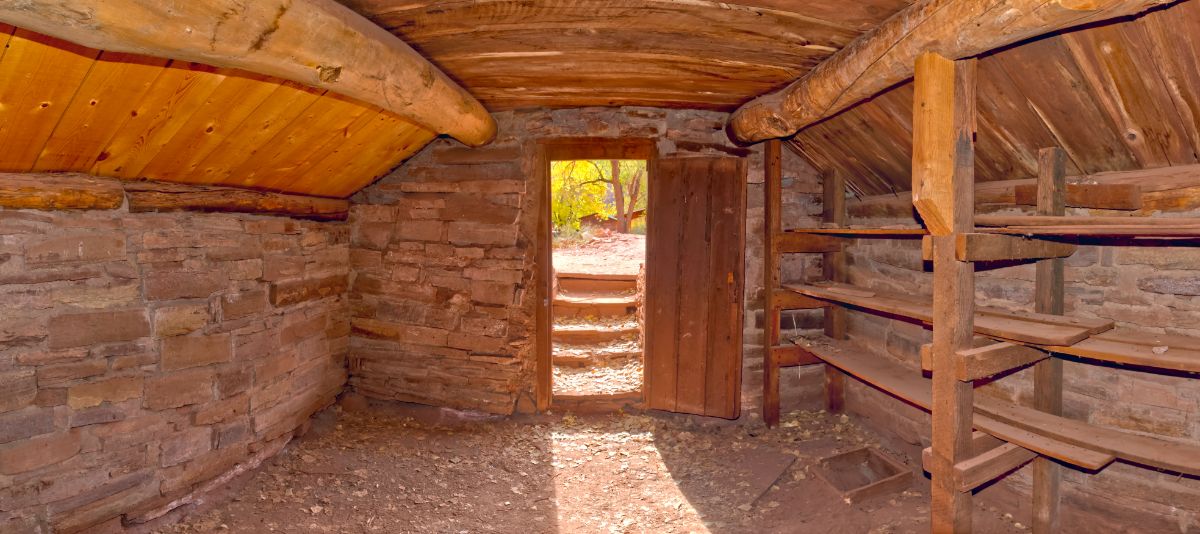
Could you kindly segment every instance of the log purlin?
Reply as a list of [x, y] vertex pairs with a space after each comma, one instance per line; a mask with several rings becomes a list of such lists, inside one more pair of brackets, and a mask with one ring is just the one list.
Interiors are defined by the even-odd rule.
[[1004, 0], [999, 2], [976, 0], [923, 0], [898, 13], [870, 32], [864, 34], [815, 68], [810, 73], [779, 91], [758, 97], [737, 109], [731, 116], [728, 131], [740, 142], [756, 142], [771, 138], [787, 137], [810, 125], [829, 117], [912, 77], [917, 56], [924, 52], [933, 52], [950, 59], [963, 59], [1055, 31], [1142, 13], [1156, 6], [1171, 3], [1176, 0]]
[[497, 127], [489, 113], [474, 97], [400, 39], [333, 0], [293, 0], [284, 3], [225, 0], [197, 0], [167, 3], [151, 0], [28, 0], [21, 2], [0, 3], [0, 21], [96, 49], [189, 61], [265, 74], [332, 91], [385, 109], [438, 133], [447, 134], [473, 147], [491, 142]]
[[347, 220], [349, 211], [349, 200], [270, 192], [217, 186], [187, 185], [148, 181], [125, 181], [75, 173], [40, 174], [0, 173], [0, 208], [8, 209], [63, 210], [117, 210], [127, 203], [130, 213], [177, 211], [217, 212], [274, 215], [316, 220], [333, 221]]

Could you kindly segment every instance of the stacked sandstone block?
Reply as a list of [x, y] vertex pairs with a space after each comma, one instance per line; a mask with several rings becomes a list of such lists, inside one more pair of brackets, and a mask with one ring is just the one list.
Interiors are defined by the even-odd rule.
[[348, 226], [338, 223], [311, 223], [278, 218], [224, 215], [0, 211], [0, 532], [31, 532], [48, 527], [70, 532], [141, 517], [161, 512], [212, 479], [277, 451], [312, 413], [331, 402], [344, 382], [349, 329], [345, 294], [348, 282]]

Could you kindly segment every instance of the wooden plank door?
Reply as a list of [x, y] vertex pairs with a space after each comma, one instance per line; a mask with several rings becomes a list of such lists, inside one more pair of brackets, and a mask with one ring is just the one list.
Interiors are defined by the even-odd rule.
[[742, 356], [746, 173], [744, 158], [660, 158], [649, 181], [649, 208], [647, 212], [647, 270], [645, 304], [645, 387], [648, 406], [655, 409], [733, 419], [739, 417]]

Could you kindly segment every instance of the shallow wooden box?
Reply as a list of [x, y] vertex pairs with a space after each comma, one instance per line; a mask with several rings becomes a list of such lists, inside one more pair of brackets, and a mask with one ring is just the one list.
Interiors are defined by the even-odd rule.
[[878, 496], [902, 491], [910, 485], [912, 480], [912, 471], [905, 465], [871, 447], [864, 447], [821, 459], [813, 468], [816, 475], [841, 493], [843, 498], [852, 501], [861, 501]]

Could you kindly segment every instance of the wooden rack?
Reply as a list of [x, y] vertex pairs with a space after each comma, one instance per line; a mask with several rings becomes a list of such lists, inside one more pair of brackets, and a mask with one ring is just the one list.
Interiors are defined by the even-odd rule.
[[[1074, 356], [1080, 361], [1172, 372], [1200, 373], [1200, 339], [1116, 330], [1112, 321], [1064, 316], [1064, 260], [1076, 247], [1062, 238], [1119, 238], [1118, 245], [1139, 239], [1200, 239], [1200, 219], [1161, 219], [1065, 216], [1065, 153], [1057, 147], [1040, 151], [1035, 216], [975, 216], [973, 163], [975, 62], [924, 54], [917, 63], [915, 83], [914, 130], [913, 201], [927, 228], [846, 228], [843, 183], [837, 176], [824, 176], [825, 208], [822, 227], [782, 231], [779, 215], [781, 197], [777, 142], [768, 143], [766, 173], [766, 359], [764, 365], [763, 419], [772, 426], [779, 421], [778, 373], [781, 366], [826, 363], [826, 405], [832, 410], [841, 409], [845, 373], [932, 413], [932, 446], [924, 451], [923, 461], [933, 480], [931, 529], [935, 532], [970, 532], [972, 490], [1033, 461], [1034, 532], [1059, 532], [1060, 462], [1096, 472], [1115, 460], [1200, 477], [1200, 445], [1079, 422], [1062, 416], [1062, 355]], [[923, 238], [923, 255], [933, 263], [933, 301], [848, 285], [843, 245], [849, 238]], [[922, 368], [932, 372], [932, 380], [881, 355], [870, 354], [845, 341], [845, 310], [849, 308], [922, 324], [933, 329], [933, 343], [921, 348]], [[1022, 312], [975, 306], [974, 262], [1036, 260], [1035, 311]], [[1029, 366], [1034, 368], [1033, 407], [973, 395], [975, 382]], [[824, 308], [826, 335], [804, 345], [782, 346], [779, 337], [780, 309]], [[778, 267], [781, 253], [824, 253], [823, 280], [805, 284], [781, 284]]]

